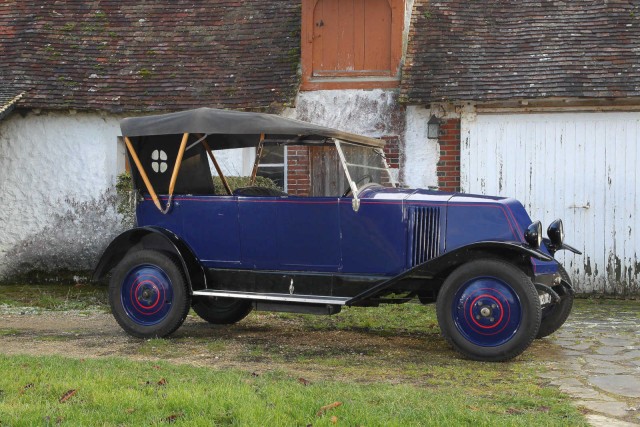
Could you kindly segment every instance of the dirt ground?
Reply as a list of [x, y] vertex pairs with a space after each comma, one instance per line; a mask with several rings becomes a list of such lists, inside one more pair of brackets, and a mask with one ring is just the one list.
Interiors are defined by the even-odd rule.
[[[198, 366], [208, 366], [220, 369], [233, 368], [263, 372], [280, 369], [309, 379], [332, 378], [338, 370], [344, 375], [344, 360], [352, 377], [363, 380], [376, 363], [381, 370], [375, 374], [389, 381], [419, 383], [421, 379], [402, 369], [387, 368], [394, 360], [408, 364], [420, 360], [432, 353], [434, 362], [451, 357], [452, 353], [438, 334], [401, 334], [377, 331], [310, 330], [292, 318], [282, 319], [276, 314], [265, 313], [253, 314], [238, 324], [229, 326], [210, 325], [194, 315], [189, 315], [182, 327], [168, 340], [142, 340], [128, 336], [119, 326], [110, 314], [98, 312], [45, 312], [38, 314], [0, 314], [0, 354], [58, 355], [80, 358], [92, 358], [114, 356], [140, 360], [166, 360]], [[321, 370], [312, 362], [325, 361]], [[343, 361], [332, 366], [331, 359]]]

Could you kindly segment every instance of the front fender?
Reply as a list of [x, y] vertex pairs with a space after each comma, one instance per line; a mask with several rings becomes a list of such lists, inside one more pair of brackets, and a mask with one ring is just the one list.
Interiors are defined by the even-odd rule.
[[526, 257], [532, 257], [542, 261], [554, 261], [553, 257], [538, 249], [535, 249], [526, 244], [521, 242], [497, 241], [480, 241], [457, 248], [438, 257], [417, 266], [420, 271], [428, 271], [435, 275], [451, 267], [464, 263], [471, 255], [479, 253], [487, 253], [501, 257], [512, 255], [520, 255]]
[[401, 280], [414, 276], [422, 276], [436, 277], [472, 259], [477, 258], [479, 253], [491, 255], [503, 258], [518, 256], [525, 258], [532, 257], [544, 261], [553, 261], [553, 257], [539, 250], [520, 242], [488, 241], [481, 241], [466, 245], [455, 249], [440, 256], [427, 261], [401, 273], [365, 291], [346, 302], [346, 305], [352, 305], [355, 303], [371, 297], [393, 286]]
[[172, 253], [179, 259], [186, 277], [187, 282], [191, 290], [198, 290], [207, 288], [206, 275], [200, 263], [186, 243], [173, 233], [165, 229], [158, 227], [145, 226], [131, 229], [122, 233], [113, 240], [104, 252], [93, 273], [93, 280], [99, 280], [105, 277], [126, 255], [129, 251], [139, 249], [154, 249]]

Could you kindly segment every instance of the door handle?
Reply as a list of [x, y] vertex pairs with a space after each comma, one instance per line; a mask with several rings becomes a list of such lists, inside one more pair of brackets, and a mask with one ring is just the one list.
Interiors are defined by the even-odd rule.
[[590, 207], [590, 203], [588, 200], [587, 203], [584, 205], [573, 205], [568, 208], [572, 209], [589, 209]]

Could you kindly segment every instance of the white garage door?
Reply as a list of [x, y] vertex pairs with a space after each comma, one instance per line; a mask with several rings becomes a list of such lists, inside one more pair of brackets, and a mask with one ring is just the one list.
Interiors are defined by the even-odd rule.
[[558, 256], [570, 272], [579, 291], [618, 294], [640, 294], [640, 217], [636, 215], [640, 207], [640, 113], [625, 113], [610, 112], [606, 113], [484, 114], [462, 119], [461, 182], [462, 190], [469, 193], [494, 194], [515, 197], [523, 203], [533, 220], [540, 219], [545, 227], [555, 218], [562, 218], [565, 225], [566, 241], [583, 252], [584, 256], [577, 256], [563, 250]]

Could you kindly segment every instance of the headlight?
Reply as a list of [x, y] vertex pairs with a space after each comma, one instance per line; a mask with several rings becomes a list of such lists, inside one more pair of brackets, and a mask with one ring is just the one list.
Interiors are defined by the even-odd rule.
[[527, 229], [524, 234], [525, 241], [533, 248], [539, 248], [542, 242], [542, 226], [540, 221], [536, 221], [530, 225]]
[[557, 219], [552, 222], [549, 226], [547, 230], [547, 234], [550, 240], [555, 247], [560, 248], [564, 240], [564, 234], [563, 223], [561, 219]]

